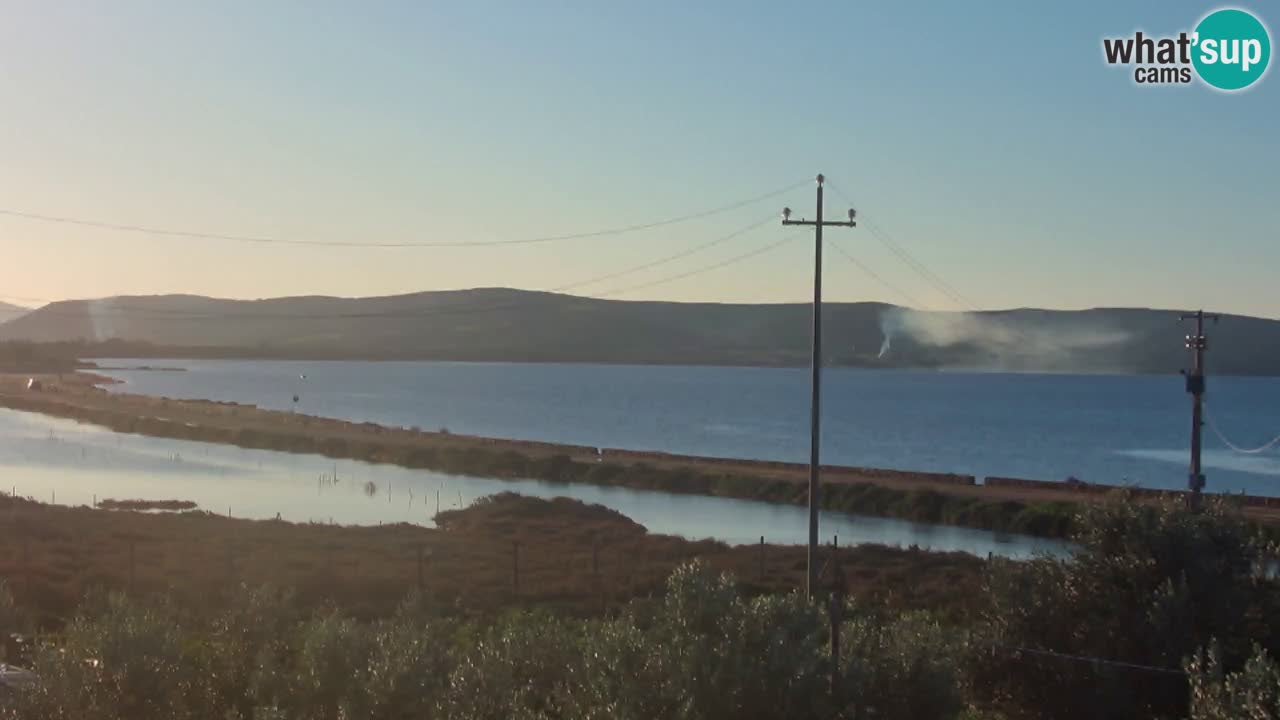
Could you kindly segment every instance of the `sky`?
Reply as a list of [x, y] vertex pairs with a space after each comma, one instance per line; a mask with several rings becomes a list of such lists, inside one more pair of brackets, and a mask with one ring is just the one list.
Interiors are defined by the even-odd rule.
[[[1139, 87], [1128, 70], [1104, 64], [1100, 40], [1135, 32], [1177, 34], [1220, 5], [1194, 2], [967, 3], [871, 2], [490, 2], [158, 1], [0, 0], [0, 210], [205, 233], [344, 243], [494, 242], [645, 224], [728, 205], [790, 186], [790, 191], [712, 216], [636, 232], [523, 245], [375, 248], [266, 244], [141, 234], [0, 215], [0, 298], [33, 306], [52, 299], [180, 292], [239, 298], [309, 295], [359, 296], [473, 287], [559, 288], [617, 298], [738, 302], [804, 301], [811, 296], [813, 238], [772, 221], [784, 205], [812, 217], [815, 173], [827, 174], [827, 215], [843, 216], [849, 200], [877, 228], [829, 229], [825, 235], [881, 278], [877, 280], [828, 248], [824, 285], [829, 300], [883, 300], [932, 309], [1129, 306], [1198, 308], [1280, 318], [1280, 137], [1280, 76], [1274, 71], [1245, 93], [1223, 94], [1203, 86]], [[670, 262], [591, 284], [583, 283], [689, 250], [759, 221], [755, 229]], [[1280, 28], [1280, 5], [1246, 4], [1273, 29]], [[889, 249], [885, 236], [941, 280], [929, 280]], [[694, 273], [791, 237], [791, 241], [718, 269]]]

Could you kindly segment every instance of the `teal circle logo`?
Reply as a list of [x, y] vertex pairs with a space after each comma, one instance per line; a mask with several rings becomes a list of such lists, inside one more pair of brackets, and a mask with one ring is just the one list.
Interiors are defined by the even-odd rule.
[[1238, 9], [1230, 8], [1215, 11], [1203, 18], [1197, 26], [1193, 38], [1194, 47], [1192, 61], [1198, 75], [1208, 85], [1224, 91], [1233, 91], [1247, 88], [1261, 78], [1267, 70], [1270, 57], [1270, 37], [1266, 27], [1252, 13]]

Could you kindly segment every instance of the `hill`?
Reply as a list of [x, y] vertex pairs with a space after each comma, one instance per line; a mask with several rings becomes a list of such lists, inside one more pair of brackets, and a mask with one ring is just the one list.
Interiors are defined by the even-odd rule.
[[29, 308], [13, 305], [8, 303], [0, 302], [0, 324], [2, 324], [18, 318], [31, 311]]
[[[124, 297], [54, 303], [0, 325], [0, 341], [75, 342], [133, 341], [98, 347], [104, 355], [171, 355], [269, 358], [698, 364], [798, 366], [808, 363], [810, 308], [804, 303], [763, 305], [602, 300], [550, 293], [504, 289], [475, 289], [365, 298], [299, 297], [244, 301], [184, 295]], [[831, 364], [876, 367], [934, 367], [1029, 371], [1130, 372], [1177, 372], [1187, 361], [1182, 346], [1187, 327], [1178, 324], [1176, 311], [1132, 308], [1104, 308], [1075, 311], [1027, 309], [969, 313], [923, 312], [880, 303], [829, 303], [824, 310], [826, 358]], [[1213, 371], [1234, 374], [1280, 374], [1280, 321], [1226, 315], [1213, 332]]]

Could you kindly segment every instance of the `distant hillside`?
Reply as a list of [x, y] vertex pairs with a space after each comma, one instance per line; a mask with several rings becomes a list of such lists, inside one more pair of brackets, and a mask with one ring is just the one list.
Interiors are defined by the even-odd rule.
[[31, 309], [2, 302], [0, 302], [0, 324], [6, 323], [30, 312]]
[[[807, 304], [759, 305], [614, 301], [509, 289], [481, 289], [356, 299], [307, 297], [239, 301], [190, 296], [122, 297], [51, 304], [0, 326], [0, 341], [135, 341], [164, 347], [147, 348], [115, 342], [101, 350], [112, 353], [328, 359], [411, 359], [763, 365], [804, 365], [808, 363], [810, 312]], [[1183, 337], [1189, 330], [1178, 323], [1176, 311], [1142, 309], [1042, 310], [1028, 309], [975, 313], [918, 312], [880, 303], [831, 303], [825, 308], [825, 355], [831, 364], [879, 367], [923, 367], [1098, 372], [1175, 372], [1186, 365]], [[1280, 321], [1228, 315], [1213, 329], [1211, 360], [1214, 372], [1238, 374], [1280, 374]]]

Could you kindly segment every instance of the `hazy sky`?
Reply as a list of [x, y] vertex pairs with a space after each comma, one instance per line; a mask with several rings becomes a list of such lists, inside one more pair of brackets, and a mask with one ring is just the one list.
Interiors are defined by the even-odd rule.
[[[1101, 37], [1189, 30], [1214, 4], [1187, 2], [780, 3], [776, 2], [381, 2], [0, 0], [0, 209], [217, 233], [348, 242], [487, 241], [576, 232], [653, 221], [730, 203], [824, 173], [853, 196], [858, 209], [980, 307], [1191, 306], [1280, 317], [1280, 77], [1274, 71], [1250, 92], [1224, 96], [1199, 85], [1144, 89], [1102, 61]], [[0, 296], [30, 299], [183, 292], [246, 298], [298, 294], [366, 295], [479, 286], [553, 288], [681, 251], [791, 206], [812, 215], [811, 183], [785, 195], [704, 220], [625, 235], [517, 247], [376, 249], [276, 246], [144, 236], [0, 216]], [[801, 300], [809, 295], [812, 242], [798, 241], [717, 271], [617, 295], [624, 298], [745, 301]], [[879, 274], [929, 308], [957, 308], [861, 228], [828, 232]], [[787, 236], [772, 224], [670, 264], [575, 290], [603, 294], [718, 262]], [[828, 254], [828, 298], [902, 300], [838, 256]], [[1280, 19], [1275, 3], [1255, 3], [1274, 35]], [[844, 201], [829, 191], [828, 212], [843, 215]]]

